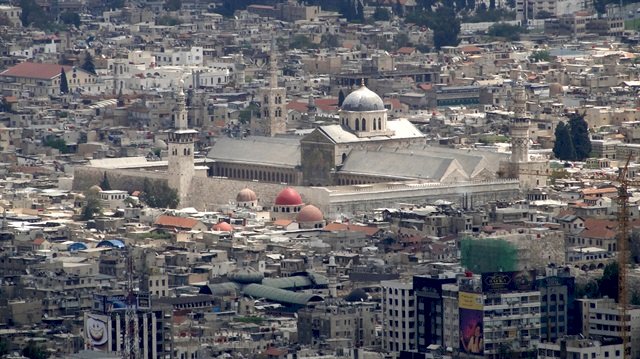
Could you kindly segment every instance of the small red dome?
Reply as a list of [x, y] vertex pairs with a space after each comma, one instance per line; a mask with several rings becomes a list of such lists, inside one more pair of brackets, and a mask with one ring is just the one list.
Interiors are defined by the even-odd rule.
[[254, 191], [248, 188], [244, 188], [237, 194], [236, 201], [239, 202], [249, 202], [256, 201], [257, 197]]
[[320, 222], [324, 219], [322, 211], [313, 205], [305, 205], [301, 210], [296, 216], [296, 220], [298, 223], [315, 222]]
[[233, 231], [233, 227], [232, 225], [228, 223], [223, 221], [218, 223], [213, 226], [213, 230], [216, 231], [222, 231], [231, 232]]
[[294, 189], [290, 187], [287, 187], [278, 194], [275, 200], [275, 205], [286, 206], [291, 206], [300, 205], [303, 203], [300, 194]]

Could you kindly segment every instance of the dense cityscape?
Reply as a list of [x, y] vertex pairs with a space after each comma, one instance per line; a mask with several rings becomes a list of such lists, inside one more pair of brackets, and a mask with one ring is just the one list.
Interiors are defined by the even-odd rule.
[[640, 21], [640, 1], [611, 0], [0, 0], [0, 358], [23, 359], [196, 359], [219, 358], [299, 359], [556, 358], [569, 359], [640, 358]]

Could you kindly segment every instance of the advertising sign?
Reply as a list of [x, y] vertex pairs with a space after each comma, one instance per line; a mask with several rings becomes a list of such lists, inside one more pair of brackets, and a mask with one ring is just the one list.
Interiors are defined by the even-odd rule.
[[535, 289], [536, 270], [528, 270], [526, 271], [502, 272], [491, 272], [482, 274], [482, 289], [484, 293], [500, 293], [516, 291], [527, 291]]
[[460, 339], [460, 351], [467, 354], [482, 356], [484, 351], [483, 328], [483, 299], [482, 294], [474, 293], [459, 292], [459, 317]]
[[85, 316], [85, 336], [88, 350], [108, 351], [109, 339], [110, 334], [109, 325], [109, 318], [108, 316], [86, 313]]

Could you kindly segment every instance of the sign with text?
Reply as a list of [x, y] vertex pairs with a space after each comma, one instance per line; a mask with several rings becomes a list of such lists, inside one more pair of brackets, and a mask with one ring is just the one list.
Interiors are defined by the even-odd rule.
[[535, 288], [536, 270], [527, 270], [525, 271], [503, 272], [491, 272], [482, 274], [482, 287], [483, 293], [501, 293], [515, 291], [529, 291]]

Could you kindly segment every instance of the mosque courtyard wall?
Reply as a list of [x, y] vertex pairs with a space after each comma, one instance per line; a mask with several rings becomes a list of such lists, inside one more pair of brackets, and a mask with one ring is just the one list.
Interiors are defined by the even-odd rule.
[[[480, 206], [492, 201], [508, 201], [517, 198], [519, 193], [519, 182], [514, 179], [498, 179], [496, 180], [449, 184], [431, 183], [412, 183], [400, 182], [328, 187], [291, 186], [299, 192], [305, 203], [314, 205], [321, 209], [329, 220], [337, 218], [341, 215], [350, 215], [385, 207], [394, 207], [401, 203], [418, 205], [429, 204], [437, 200], [446, 200], [454, 203], [462, 208], [471, 208]], [[246, 187], [251, 189], [258, 195], [258, 203], [263, 206], [271, 206], [278, 193], [288, 185], [255, 181], [232, 180], [220, 177], [196, 177], [192, 179], [185, 206], [194, 207], [200, 210], [215, 210], [222, 206], [235, 203], [236, 194]], [[77, 191], [83, 191], [94, 185], [99, 184], [106, 172], [111, 188], [132, 191], [142, 189], [144, 179], [167, 182], [167, 172], [159, 172], [88, 167], [77, 167], [74, 174], [73, 189]]]

